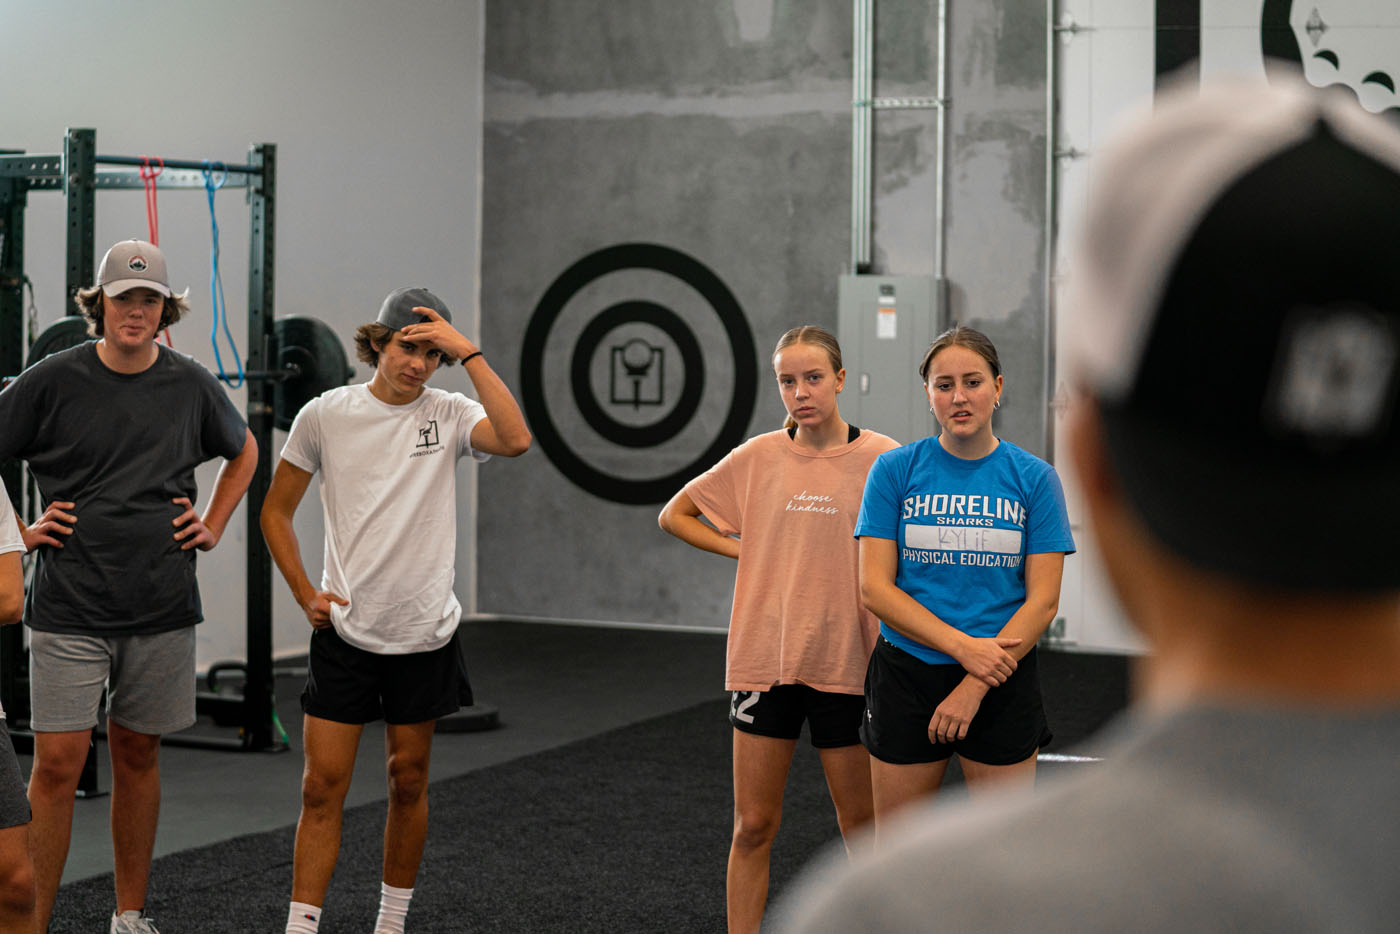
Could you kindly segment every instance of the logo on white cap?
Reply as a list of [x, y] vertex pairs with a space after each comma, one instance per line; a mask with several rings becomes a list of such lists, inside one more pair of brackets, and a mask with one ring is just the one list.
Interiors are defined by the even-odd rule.
[[141, 255], [135, 255], [128, 261], [127, 265], [130, 270], [138, 272], [143, 272], [147, 270], [148, 266], [146, 261]]
[[1281, 349], [1266, 412], [1278, 427], [1312, 437], [1359, 438], [1375, 435], [1384, 429], [1390, 388], [1396, 376], [1396, 365], [1400, 350], [1382, 318], [1365, 308], [1298, 308], [1285, 323]]

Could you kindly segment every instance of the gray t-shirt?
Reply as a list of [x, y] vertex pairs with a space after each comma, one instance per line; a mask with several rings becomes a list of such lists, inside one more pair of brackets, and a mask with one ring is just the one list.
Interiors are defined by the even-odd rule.
[[104, 366], [92, 341], [49, 356], [28, 369], [0, 394], [0, 456], [26, 459], [44, 502], [72, 501], [77, 521], [62, 548], [42, 547], [26, 599], [25, 624], [40, 631], [110, 636], [164, 632], [201, 622], [202, 613], [195, 573], [197, 550], [181, 551], [172, 522], [183, 509], [171, 500], [182, 495], [197, 503], [194, 469], [206, 460], [239, 455], [246, 439], [246, 424], [215, 378], [193, 359], [161, 346], [155, 364], [138, 374], [120, 374]]
[[778, 930], [790, 934], [935, 931], [1134, 932], [1394, 932], [1400, 924], [1400, 708], [1357, 713], [1308, 709], [1196, 708], [1163, 718], [1131, 717], [1119, 727], [1121, 741], [1084, 774], [1025, 795], [910, 811], [895, 837], [851, 865], [834, 853], [785, 895]]

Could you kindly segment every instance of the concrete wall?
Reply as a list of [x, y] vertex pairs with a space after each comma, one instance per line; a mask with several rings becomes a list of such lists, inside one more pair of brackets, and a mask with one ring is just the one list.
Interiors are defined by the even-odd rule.
[[[401, 285], [427, 284], [445, 299], [469, 332], [474, 328], [476, 289], [481, 12], [479, 0], [422, 0], [392, 5], [356, 0], [308, 0], [296, 3], [252, 0], [232, 6], [155, 0], [134, 6], [89, 0], [0, 1], [0, 30], [6, 38], [4, 95], [0, 95], [0, 147], [39, 153], [60, 152], [66, 126], [96, 128], [98, 153], [244, 161], [251, 142], [278, 144], [276, 314], [314, 315], [334, 326], [353, 361], [352, 329], [374, 316], [385, 293]], [[188, 285], [195, 312], [172, 331], [176, 348], [213, 367], [208, 282], [210, 223], [203, 190], [159, 192], [160, 236], [177, 289]], [[200, 556], [199, 572], [208, 621], [200, 629], [200, 663], [243, 657], [245, 517], [241, 508], [217, 550]], [[26, 267], [34, 282], [40, 327], [65, 314], [63, 198], [36, 191], [28, 197]], [[239, 191], [216, 196], [226, 302], [240, 349], [246, 350], [247, 208]], [[115, 240], [148, 234], [141, 191], [100, 192], [96, 212], [98, 256]], [[471, 467], [461, 468], [467, 484], [459, 500], [458, 588], [468, 606], [474, 569]], [[307, 624], [278, 577], [275, 583], [276, 647], [282, 653], [305, 651]], [[321, 567], [321, 508], [313, 487], [297, 517], [304, 557], [314, 577]], [[438, 386], [466, 390], [470, 385], [460, 369], [436, 379]], [[214, 478], [212, 464], [198, 474], [205, 497]], [[241, 409], [246, 393], [229, 393]], [[357, 362], [358, 380], [370, 372]]]
[[[0, 1], [0, 22], [13, 41], [6, 59], [7, 92], [0, 100], [0, 147], [56, 152], [66, 126], [96, 126], [99, 152], [240, 159], [251, 142], [277, 142], [281, 164], [276, 311], [321, 316], [346, 340], [392, 286], [429, 284], [469, 321], [475, 308], [478, 203], [481, 211], [481, 340], [493, 363], [520, 394], [526, 330], [551, 284], [580, 259], [617, 243], [659, 244], [694, 260], [731, 292], [755, 351], [736, 365], [722, 315], [674, 269], [618, 268], [567, 296], [535, 353], [534, 380], [562, 445], [622, 490], [679, 474], [721, 441], [777, 427], [783, 415], [766, 361], [777, 334], [797, 322], [836, 325], [836, 287], [849, 258], [851, 11], [847, 0], [585, 0], [356, 2], [251, 0], [235, 9], [154, 0], [139, 13], [93, 0]], [[952, 3], [948, 266], [953, 316], [991, 332], [1007, 364], [1007, 395], [997, 430], [1032, 451], [1043, 451], [1042, 297], [1044, 4], [1027, 0]], [[723, 628], [728, 617], [733, 565], [692, 551], [655, 528], [656, 503], [623, 504], [583, 490], [538, 445], [525, 458], [482, 466], [477, 564], [470, 482], [460, 499], [459, 590], [470, 607], [472, 573], [481, 574], [476, 605], [483, 612]], [[874, 232], [876, 272], [927, 274], [933, 267], [933, 112], [913, 111], [876, 117]], [[631, 301], [662, 308], [674, 334], [633, 317], [601, 335], [580, 370], [611, 422], [647, 434], [699, 373], [686, 373], [679, 340], [692, 336], [703, 364], [704, 395], [683, 428], [663, 442], [632, 449], [595, 430], [577, 410], [573, 352], [600, 311]], [[877, 95], [933, 95], [937, 68], [935, 5], [927, 0], [876, 0]], [[198, 313], [175, 331], [176, 347], [212, 365], [207, 332], [208, 217], [200, 192], [161, 192], [161, 233], [177, 282], [190, 284]], [[210, 622], [202, 628], [202, 663], [242, 654], [244, 520], [240, 514], [220, 548], [200, 561]], [[62, 203], [56, 195], [30, 196], [27, 266], [36, 286], [41, 326], [62, 314]], [[611, 348], [642, 338], [667, 356], [661, 407], [610, 403]], [[226, 296], [241, 341], [246, 283], [247, 210], [237, 192], [218, 196]], [[146, 231], [140, 192], [108, 192], [98, 197], [99, 244]], [[289, 653], [304, 644], [304, 622], [278, 582], [276, 645]], [[319, 568], [320, 504], [309, 500], [298, 517], [308, 566]], [[437, 380], [446, 388], [469, 388], [457, 371]]]
[[[479, 610], [507, 614], [724, 628], [732, 590], [733, 563], [694, 551], [655, 528], [658, 506], [717, 439], [747, 380], [757, 395], [740, 437], [777, 427], [783, 415], [767, 360], [778, 334], [797, 323], [836, 325], [836, 290], [850, 254], [851, 5], [843, 0], [538, 0], [487, 3], [486, 24], [482, 302], [484, 344], [514, 387], [536, 387], [560, 456], [541, 443], [526, 458], [481, 476]], [[952, 4], [948, 252], [952, 317], [990, 332], [1004, 359], [1008, 387], [998, 432], [1033, 451], [1044, 451], [1043, 292], [1044, 5], [1020, 0]], [[933, 111], [909, 111], [876, 117], [874, 233], [876, 272], [925, 275], [933, 270]], [[876, 5], [876, 96], [933, 96], [937, 70], [935, 4], [913, 0], [881, 0]], [[722, 280], [740, 308], [757, 353], [741, 374], [713, 304], [667, 270], [625, 265], [635, 254], [558, 281], [575, 263], [615, 245], [641, 242], [681, 251]], [[651, 409], [610, 397], [614, 351], [644, 341], [668, 362]], [[659, 428], [702, 366], [704, 395], [682, 431], [668, 437]], [[635, 429], [637, 446], [628, 446], [579, 407], [591, 396], [609, 419]], [[614, 308], [642, 302], [670, 313], [671, 331]], [[679, 336], [689, 331], [702, 351], [687, 366]], [[584, 474], [611, 478], [604, 491], [577, 479]], [[671, 478], [664, 495], [646, 488]]]

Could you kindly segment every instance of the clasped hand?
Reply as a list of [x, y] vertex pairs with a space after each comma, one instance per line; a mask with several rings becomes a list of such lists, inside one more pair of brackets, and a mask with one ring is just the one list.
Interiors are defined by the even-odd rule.
[[1022, 643], [1022, 638], [997, 636], [989, 638], [970, 638], [956, 659], [967, 672], [993, 688], [1003, 684], [1017, 668], [1017, 660], [1006, 650]]

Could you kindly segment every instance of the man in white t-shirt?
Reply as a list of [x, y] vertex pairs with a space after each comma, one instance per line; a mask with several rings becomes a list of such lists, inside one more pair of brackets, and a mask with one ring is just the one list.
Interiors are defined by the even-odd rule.
[[[35, 887], [28, 835], [31, 813], [19, 764], [13, 749], [2, 710], [0, 710], [0, 931], [27, 930], [32, 923], [35, 900]], [[0, 626], [20, 621], [24, 603], [22, 559], [26, 549], [4, 483], [0, 480]]]
[[[386, 723], [389, 797], [380, 910], [374, 931], [400, 934], [426, 839], [428, 762], [436, 719], [458, 710], [464, 684], [453, 639], [462, 609], [453, 592], [456, 524], [455, 468], [460, 457], [516, 456], [528, 449], [531, 438], [518, 404], [475, 344], [451, 326], [451, 314], [441, 300], [425, 289], [398, 289], [386, 298], [375, 322], [361, 326], [355, 335], [359, 359], [376, 367], [371, 382], [332, 389], [311, 402], [296, 416], [261, 513], [261, 526], [272, 555], [313, 628], [303, 703], [305, 762], [301, 812], [295, 844], [292, 900], [286, 932], [315, 934], [338, 853], [342, 812], [364, 723], [383, 718]], [[312, 584], [304, 568], [292, 519], [313, 475], [319, 471], [325, 519], [324, 569], [320, 585]], [[424, 385], [436, 370], [459, 362], [466, 368], [481, 402]]]

